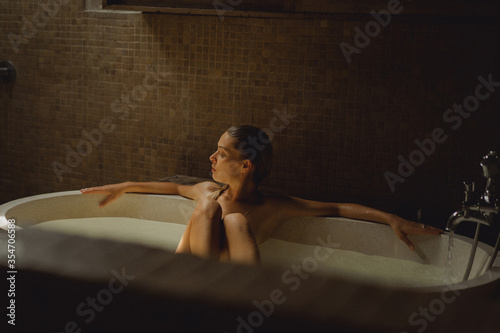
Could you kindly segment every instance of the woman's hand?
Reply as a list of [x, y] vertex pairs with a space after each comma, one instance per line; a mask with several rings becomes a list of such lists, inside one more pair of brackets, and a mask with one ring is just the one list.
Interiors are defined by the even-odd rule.
[[84, 194], [103, 193], [108, 195], [98, 206], [103, 207], [122, 196], [126, 192], [129, 187], [129, 183], [120, 183], [118, 184], [114, 184], [102, 186], [83, 189], [80, 191]]
[[401, 240], [412, 250], [416, 249], [414, 245], [407, 236], [411, 234], [418, 234], [439, 235], [443, 233], [443, 231], [437, 228], [423, 224], [410, 221], [404, 219], [398, 216], [391, 214], [388, 224], [390, 225], [400, 240]]

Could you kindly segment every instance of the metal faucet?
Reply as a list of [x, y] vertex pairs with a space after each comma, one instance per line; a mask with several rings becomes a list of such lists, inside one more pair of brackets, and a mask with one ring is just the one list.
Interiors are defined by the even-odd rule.
[[[480, 164], [483, 170], [483, 175], [487, 180], [485, 191], [483, 195], [479, 196], [475, 189], [475, 182], [464, 182], [465, 188], [465, 199], [462, 204], [462, 209], [453, 213], [448, 220], [446, 228], [448, 230], [454, 231], [459, 224], [464, 221], [477, 223], [476, 231], [466, 271], [464, 275], [464, 281], [468, 279], [472, 266], [479, 237], [479, 232], [481, 225], [492, 226], [500, 212], [500, 197], [497, 184], [499, 180], [500, 159], [496, 152], [492, 151], [484, 156]], [[498, 252], [500, 240], [500, 234], [499, 234], [494, 252], [487, 266], [487, 270], [491, 268]]]

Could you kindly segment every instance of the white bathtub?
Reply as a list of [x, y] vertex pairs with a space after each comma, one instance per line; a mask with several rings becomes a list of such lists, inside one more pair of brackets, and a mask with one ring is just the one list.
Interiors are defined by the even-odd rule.
[[[418, 271], [426, 267], [445, 268], [448, 254], [448, 236], [410, 236], [416, 246], [416, 251], [411, 251], [398, 239], [387, 225], [341, 218], [297, 218], [282, 223], [271, 239], [260, 245], [263, 264], [287, 268], [295, 265], [310, 273], [346, 277], [370, 284], [374, 283], [392, 287], [411, 288], [426, 292], [440, 291], [446, 283], [447, 288], [465, 289], [492, 283], [500, 278], [500, 255], [490, 271], [484, 272], [484, 267], [494, 249], [480, 242], [469, 281], [457, 283], [443, 280], [442, 283], [420, 281], [418, 276], [415, 281], [387, 279], [387, 274], [378, 274], [377, 266], [384, 257], [401, 260], [393, 264], [405, 271], [413, 269]], [[98, 203], [103, 199], [103, 195], [82, 195], [78, 190], [33, 196], [0, 205], [0, 228], [6, 229], [8, 220], [14, 218], [17, 228], [38, 228], [51, 229], [51, 223], [56, 230], [93, 237], [136, 243], [171, 250], [175, 249], [195, 205], [193, 201], [177, 196], [128, 194], [104, 208], [99, 208]], [[456, 235], [451, 266], [456, 275], [462, 275], [465, 270], [471, 245], [471, 239]], [[80, 218], [104, 217], [103, 224], [93, 221], [95, 228], [82, 227]], [[77, 223], [67, 222], [54, 226], [53, 220], [75, 219]], [[368, 272], [363, 272], [366, 262], [373, 264], [375, 268]], [[122, 222], [106, 221], [110, 217], [120, 217]], [[386, 268], [381, 262], [379, 272], [393, 268]], [[325, 243], [334, 250], [324, 249]], [[142, 222], [128, 218], [146, 220]], [[388, 275], [398, 275], [392, 272]]]

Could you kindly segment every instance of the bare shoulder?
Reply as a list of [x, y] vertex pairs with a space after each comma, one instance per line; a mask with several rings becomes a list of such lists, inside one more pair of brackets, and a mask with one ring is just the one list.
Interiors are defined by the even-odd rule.
[[194, 185], [194, 187], [204, 191], [213, 191], [219, 189], [220, 187], [221, 186], [216, 183], [211, 181], [205, 181]]
[[205, 197], [210, 195], [215, 191], [219, 190], [221, 186], [214, 182], [210, 181], [205, 181], [194, 185], [194, 190], [199, 194]]
[[205, 181], [194, 185], [178, 185], [179, 194], [183, 196], [191, 199], [197, 201], [202, 197], [206, 197], [221, 187], [217, 183], [209, 181]]
[[271, 216], [272, 214], [274, 219], [283, 219], [289, 217], [293, 214], [294, 206], [294, 202], [293, 198], [288, 196], [282, 195], [267, 195], [269, 196], [264, 196], [263, 201], [264, 205], [264, 209], [268, 211]]
[[285, 205], [289, 203], [291, 198], [291, 197], [285, 195], [281, 195], [277, 194], [279, 195], [266, 195], [262, 197], [264, 197], [264, 201], [266, 204], [270, 204]]

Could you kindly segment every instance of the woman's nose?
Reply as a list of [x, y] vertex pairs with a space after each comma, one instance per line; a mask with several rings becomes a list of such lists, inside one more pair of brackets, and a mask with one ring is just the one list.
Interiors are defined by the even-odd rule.
[[215, 158], [215, 154], [214, 152], [211, 156], [210, 154], [209, 160], [214, 163], [216, 162]]

